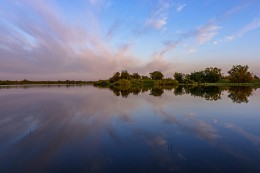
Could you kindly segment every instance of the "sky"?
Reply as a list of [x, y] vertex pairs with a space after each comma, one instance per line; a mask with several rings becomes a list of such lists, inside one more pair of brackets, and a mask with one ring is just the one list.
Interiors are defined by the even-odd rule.
[[171, 77], [176, 72], [188, 73], [204, 69], [208, 67], [220, 67], [225, 75], [234, 65], [248, 65], [253, 73], [260, 76], [260, 0], [254, 0], [132, 0], [0, 0], [0, 80], [20, 80], [24, 79], [35, 80], [95, 80], [109, 78], [115, 72], [125, 70], [131, 73], [136, 72], [143, 75], [147, 75], [151, 72], [158, 70], [164, 73], [166, 77]]

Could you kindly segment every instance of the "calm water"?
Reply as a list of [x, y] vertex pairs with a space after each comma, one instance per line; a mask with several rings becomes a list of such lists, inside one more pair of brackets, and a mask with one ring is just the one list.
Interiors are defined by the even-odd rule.
[[61, 172], [112, 172], [192, 172], [244, 172], [260, 172], [260, 89], [244, 88], [202, 88], [198, 89], [190, 88], [182, 88], [163, 90], [158, 88], [151, 90], [146, 89], [126, 90], [122, 91], [118, 89], [101, 89], [90, 86], [81, 86], [67, 87], [63, 86], [39, 87], [0, 88], [0, 173]]

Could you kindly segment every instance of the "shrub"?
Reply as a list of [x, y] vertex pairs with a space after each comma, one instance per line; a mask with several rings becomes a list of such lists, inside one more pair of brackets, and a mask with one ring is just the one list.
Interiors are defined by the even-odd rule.
[[120, 86], [128, 86], [132, 83], [128, 80], [126, 79], [121, 79], [117, 81], [113, 84]]

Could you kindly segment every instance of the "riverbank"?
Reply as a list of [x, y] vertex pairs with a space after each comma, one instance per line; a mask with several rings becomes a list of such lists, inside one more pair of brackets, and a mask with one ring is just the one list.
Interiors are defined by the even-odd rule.
[[91, 85], [103, 87], [116, 86], [146, 86], [151, 87], [164, 85], [167, 86], [176, 86], [180, 85], [185, 86], [189, 85], [190, 86], [224, 86], [222, 87], [228, 86], [226, 87], [233, 86], [247, 86], [260, 87], [260, 80], [254, 80], [253, 82], [249, 83], [237, 83], [227, 82], [207, 83], [187, 83], [189, 84], [180, 83], [177, 81], [173, 79], [151, 80], [153, 79], [137, 80], [138, 79], [131, 80], [123, 79], [116, 82], [112, 83], [111, 84], [108, 80], [90, 81], [72, 81], [68, 80], [64, 81], [31, 81], [27, 80], [17, 81], [9, 81], [11, 80], [0, 81], [0, 86], [13, 85], [13, 86], [18, 85]]
[[82, 85], [93, 84], [93, 81], [76, 81], [72, 80], [58, 81], [33, 81], [27, 80], [17, 81], [3, 80], [5, 81], [1, 80], [3, 81], [0, 80], [0, 86], [11, 85]]
[[180, 85], [185, 86], [224, 86], [222, 87], [228, 86], [226, 87], [233, 86], [247, 86], [260, 87], [260, 80], [255, 80], [250, 83], [239, 83], [225, 82], [209, 83], [199, 83], [195, 82], [189, 83], [180, 83], [177, 81], [173, 79], [151, 80], [153, 79], [138, 80], [134, 79], [135, 80], [130, 80], [122, 79], [111, 84], [108, 80], [100, 80], [93, 83], [94, 86], [106, 87], [117, 86], [149, 86], [149, 87], [165, 85], [166, 86], [176, 86]]

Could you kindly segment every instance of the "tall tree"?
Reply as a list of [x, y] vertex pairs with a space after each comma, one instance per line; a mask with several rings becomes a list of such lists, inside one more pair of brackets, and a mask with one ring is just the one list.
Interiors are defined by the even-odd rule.
[[121, 73], [121, 79], [130, 79], [131, 78], [127, 70], [123, 70]]
[[113, 83], [119, 80], [120, 78], [120, 74], [121, 73], [117, 72], [115, 74], [114, 72], [113, 78], [112, 76], [109, 80], [110, 83]]
[[174, 77], [179, 83], [183, 83], [185, 75], [186, 74], [179, 73], [177, 72], [173, 75]]
[[143, 75], [140, 77], [144, 80], [149, 79], [149, 78], [150, 77]]
[[250, 68], [246, 65], [247, 66], [237, 65], [235, 66], [233, 66], [231, 70], [228, 71], [229, 76], [230, 74], [230, 79], [232, 82], [239, 83], [244, 83], [251, 82], [253, 79], [253, 74], [248, 71], [249, 69]]
[[151, 79], [156, 80], [160, 80], [164, 78], [164, 75], [159, 71], [155, 71], [151, 73], [149, 73], [151, 78]]
[[221, 69], [214, 67], [209, 67], [211, 68], [207, 68], [204, 70], [205, 78], [205, 82], [211, 83], [215, 83], [219, 81], [220, 80], [222, 76], [221, 71]]
[[137, 73], [133, 73], [132, 78], [135, 79], [141, 79], [141, 76]]
[[204, 83], [205, 81], [205, 76], [204, 71], [200, 71], [196, 72], [192, 72], [189, 76], [189, 78], [193, 81], [200, 83]]

